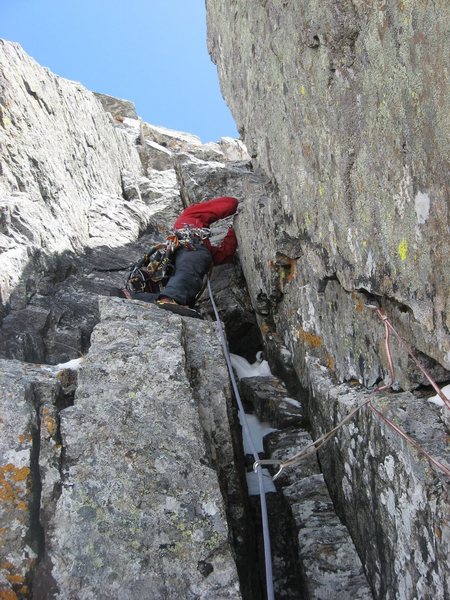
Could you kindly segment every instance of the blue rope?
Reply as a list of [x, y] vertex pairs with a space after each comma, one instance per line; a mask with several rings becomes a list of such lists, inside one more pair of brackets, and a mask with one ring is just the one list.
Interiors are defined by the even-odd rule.
[[271, 548], [266, 499], [262, 469], [259, 463], [259, 457], [254, 443], [252, 439], [250, 429], [245, 414], [244, 409], [238, 389], [232, 366], [227, 344], [216, 305], [214, 299], [209, 278], [207, 282], [210, 299], [216, 319], [217, 326], [229, 372], [232, 385], [239, 409], [242, 415], [242, 422], [254, 459], [254, 470], [257, 475], [259, 487], [260, 502], [262, 519], [262, 525], [264, 546], [265, 568], [267, 596], [267, 600], [274, 600]]

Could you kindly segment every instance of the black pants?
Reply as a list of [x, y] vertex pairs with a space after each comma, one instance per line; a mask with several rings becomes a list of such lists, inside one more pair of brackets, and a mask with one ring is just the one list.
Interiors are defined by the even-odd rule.
[[185, 248], [181, 248], [177, 250], [175, 257], [175, 273], [169, 280], [160, 296], [166, 296], [173, 299], [179, 303], [192, 307], [194, 305], [195, 299], [202, 287], [204, 277], [207, 273], [212, 263], [212, 257], [210, 251], [201, 243], [193, 242], [193, 249]]
[[133, 292], [129, 292], [132, 298], [146, 302], [154, 302], [159, 298], [164, 297], [168, 297], [173, 299], [180, 304], [186, 305], [190, 307], [194, 306], [196, 296], [202, 288], [204, 276], [207, 274], [212, 263], [212, 256], [208, 249], [200, 242], [194, 242], [192, 249], [182, 247], [177, 250], [175, 257], [175, 272], [169, 280], [166, 286], [161, 293]]

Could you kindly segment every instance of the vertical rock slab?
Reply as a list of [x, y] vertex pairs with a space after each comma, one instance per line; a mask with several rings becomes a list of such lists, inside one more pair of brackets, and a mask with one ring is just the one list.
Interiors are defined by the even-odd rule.
[[[101, 321], [94, 330], [91, 349], [81, 368], [74, 406], [62, 411], [62, 433], [65, 452], [62, 490], [48, 537], [48, 555], [52, 564], [52, 576], [58, 589], [57, 598], [97, 599], [204, 598], [240, 598], [236, 568], [228, 541], [228, 529], [216, 472], [211, 468], [203, 437], [198, 406], [187, 372], [185, 331], [182, 319], [148, 304], [111, 298], [100, 301]], [[195, 328], [202, 331], [205, 348], [211, 333], [210, 324], [197, 323]]]
[[[159, 234], [159, 224], [165, 219], [159, 214], [164, 207], [176, 214], [181, 206], [175, 174], [172, 163], [162, 172], [150, 168], [144, 175], [132, 124], [140, 125], [134, 112], [128, 109], [126, 120], [130, 122], [128, 128], [107, 113], [96, 96], [80, 84], [60, 78], [38, 64], [25, 53], [19, 45], [0, 40], [0, 143], [2, 151], [0, 162], [0, 249], [2, 256], [0, 266], [0, 318], [9, 312], [23, 310], [32, 297], [36, 303], [49, 293], [47, 278], [57, 284], [70, 274], [70, 266], [61, 270], [61, 263], [69, 264], [72, 257], [94, 248], [118, 248], [136, 240], [141, 234], [151, 227]], [[44, 334], [52, 320], [36, 307], [40, 321], [38, 334]]]
[[[382, 3], [323, 1], [268, 0], [261, 2], [207, 0], [209, 49], [218, 68], [222, 89], [255, 165], [271, 179], [266, 194], [247, 195], [241, 207], [237, 225], [242, 265], [264, 339], [274, 353], [287, 349], [301, 384], [313, 392], [308, 408], [315, 436], [330, 430], [352, 405], [366, 397], [364, 388], [354, 387], [347, 399], [338, 384], [345, 382], [371, 387], [388, 378], [383, 326], [366, 305], [377, 299], [399, 332], [440, 382], [450, 379], [449, 290], [450, 259], [448, 173], [450, 110], [447, 82], [450, 69], [447, 28], [450, 6], [445, 0], [430, 4], [388, 0]], [[346, 433], [324, 448], [321, 461], [327, 483], [356, 543], [377, 598], [402, 598], [416, 595], [448, 596], [448, 524], [443, 514], [449, 510], [445, 476], [435, 473], [415, 451], [389, 433], [383, 423], [369, 411]], [[439, 456], [445, 454], [445, 416], [406, 392], [388, 401], [390, 416], [416, 440]], [[412, 390], [426, 382], [412, 369], [405, 349], [395, 342], [391, 343], [398, 389]]]
[[[2, 391], [2, 411], [0, 443], [1, 456], [0, 475], [0, 519], [1, 523], [0, 566], [0, 594], [14, 593], [20, 589], [25, 593], [26, 577], [36, 558], [36, 547], [32, 548], [30, 544], [31, 513], [33, 502], [32, 468], [33, 434], [36, 424], [36, 417], [32, 399], [31, 383], [17, 382], [14, 376], [8, 379], [4, 370], [1, 375]], [[7, 370], [10, 377], [15, 371], [11, 368]]]
[[[417, 349], [450, 371], [449, 301], [450, 279], [448, 222], [449, 208], [448, 158], [450, 151], [448, 135], [450, 107], [446, 84], [450, 70], [447, 32], [443, 24], [450, 18], [449, 3], [441, 0], [431, 6], [390, 0], [382, 4], [312, 0], [301, 2], [270, 0], [252, 5], [243, 0], [228, 3], [217, 0], [207, 0], [209, 50], [218, 67], [222, 90], [256, 165], [263, 169], [279, 189], [272, 206], [275, 219], [242, 232], [242, 237], [253, 231], [264, 231], [263, 239], [274, 239], [271, 260], [275, 262], [277, 251], [299, 264], [297, 275], [291, 274], [296, 287], [311, 284], [309, 303], [296, 294], [293, 309], [298, 310], [301, 321], [311, 321], [311, 306], [317, 315], [323, 313], [320, 292], [328, 280], [338, 282], [344, 293], [364, 291], [382, 298], [401, 328]], [[364, 333], [347, 340], [353, 355], [338, 371], [345, 377], [352, 371], [361, 379], [365, 377], [357, 361], [364, 345]], [[305, 332], [321, 336], [318, 319]], [[351, 332], [352, 316], [347, 315], [343, 323]], [[286, 252], [288, 238], [297, 242]], [[250, 212], [260, 212], [254, 200]], [[252, 266], [244, 269], [250, 280]], [[264, 265], [266, 281], [270, 274]]]
[[[376, 598], [389, 598], [431, 597], [444, 600], [450, 592], [448, 561], [450, 550], [448, 476], [428, 461], [425, 451], [449, 471], [450, 467], [446, 445], [447, 433], [440, 419], [438, 409], [407, 392], [398, 394], [385, 394], [373, 395], [372, 403], [381, 416], [376, 415], [367, 405], [320, 451], [319, 456], [325, 478], [340, 515], [348, 527], [357, 547]], [[345, 384], [336, 387], [327, 370], [310, 360], [311, 390], [315, 405], [311, 419], [315, 437], [333, 428], [359, 403], [369, 396]], [[411, 444], [388, 424], [385, 419], [410, 436], [416, 445]]]
[[[121, 222], [127, 221], [129, 231], [134, 231], [132, 205], [122, 207], [122, 174], [124, 170], [137, 179], [141, 173], [141, 163], [137, 152], [127, 135], [115, 127], [95, 96], [79, 84], [56, 76], [32, 60], [19, 45], [0, 40], [0, 141], [2, 148], [0, 183], [2, 214], [0, 249], [5, 252], [1, 270], [2, 302], [7, 301], [29, 259], [38, 249], [48, 253], [80, 249], [90, 244], [94, 214], [106, 206], [112, 211], [121, 209]], [[131, 239], [120, 223], [110, 219], [110, 225], [116, 231], [115, 246]]]
[[43, 494], [48, 500], [52, 496], [55, 474], [59, 481], [58, 459], [60, 446], [54, 444], [58, 428], [55, 402], [60, 386], [52, 373], [33, 365], [22, 364], [18, 361], [0, 360], [0, 405], [1, 409], [0, 428], [0, 597], [7, 599], [32, 597], [32, 573], [42, 552], [43, 538], [40, 520], [40, 504]]

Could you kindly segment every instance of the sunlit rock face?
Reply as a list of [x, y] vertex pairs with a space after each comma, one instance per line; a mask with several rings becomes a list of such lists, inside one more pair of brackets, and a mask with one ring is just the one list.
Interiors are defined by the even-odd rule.
[[[227, 189], [231, 178], [238, 182], [241, 175], [249, 172], [247, 151], [241, 142], [225, 138], [217, 143], [202, 144], [196, 136], [149, 125], [140, 121], [131, 103], [91, 92], [79, 84], [56, 76], [32, 60], [17, 44], [0, 41], [1, 86], [0, 91], [1, 116], [0, 141], [2, 152], [0, 174], [1, 213], [0, 238], [0, 314], [1, 318], [0, 355], [30, 362], [59, 363], [87, 350], [91, 330], [98, 320], [98, 295], [109, 295], [123, 285], [129, 265], [139, 259], [152, 242], [163, 240], [185, 204], [232, 192]], [[189, 187], [190, 163], [198, 165], [211, 175], [194, 191]], [[226, 164], [238, 160], [242, 166], [231, 176]]]
[[[324, 1], [268, 0], [261, 2], [207, 0], [209, 50], [218, 70], [222, 90], [257, 170], [265, 174], [267, 182], [264, 193], [246, 196], [237, 223], [243, 271], [266, 345], [279, 368], [290, 374], [292, 368], [311, 395], [308, 410], [316, 437], [333, 427], [365, 396], [361, 387], [389, 381], [383, 324], [369, 305], [380, 305], [432, 375], [442, 383], [450, 381], [450, 259], [448, 173], [450, 104], [447, 89], [449, 57], [445, 23], [450, 17], [450, 6], [444, 0], [433, 4], [389, 1], [381, 3]], [[448, 509], [445, 474], [403, 441], [369, 409], [323, 451], [321, 462], [326, 480], [359, 548], [376, 598], [403, 598], [429, 594], [441, 598], [449, 593], [444, 556], [448, 555], [448, 529], [443, 516]], [[388, 394], [373, 402], [446, 465], [445, 444], [448, 410], [431, 407], [425, 399], [435, 391], [408, 392], [429, 383], [408, 358], [406, 350], [395, 339], [391, 341], [395, 389], [405, 391], [395, 401]]]
[[[175, 169], [176, 152], [195, 162], [208, 160], [225, 171], [228, 160], [248, 161], [242, 142], [226, 139], [204, 146], [197, 137], [141, 123], [130, 102], [93, 94], [77, 83], [63, 80], [35, 63], [17, 44], [0, 41], [0, 207], [0, 288], [1, 292], [0, 373], [1, 404], [0, 435], [0, 595], [9, 598], [149, 598], [156, 597], [241, 598], [235, 555], [245, 554], [247, 541], [242, 476], [238, 474], [233, 444], [231, 394], [217, 334], [212, 323], [189, 323], [149, 305], [112, 298], [123, 284], [130, 264], [138, 260], [153, 242], [163, 240], [183, 206], [180, 180], [184, 171], [179, 163]], [[255, 321], [248, 298], [232, 299], [239, 291], [236, 283], [223, 312]], [[198, 200], [226, 193], [226, 178], [196, 192]]]

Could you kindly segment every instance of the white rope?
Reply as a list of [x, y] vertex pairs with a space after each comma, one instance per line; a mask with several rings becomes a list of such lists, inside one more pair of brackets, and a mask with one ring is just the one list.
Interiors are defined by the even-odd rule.
[[216, 319], [217, 326], [229, 372], [232, 385], [235, 395], [237, 403], [242, 415], [242, 424], [250, 446], [254, 459], [254, 470], [257, 474], [259, 489], [264, 547], [265, 569], [267, 596], [267, 600], [274, 600], [271, 548], [266, 499], [262, 470], [258, 453], [254, 444], [246, 417], [236, 381], [233, 370], [227, 344], [216, 305], [214, 299], [209, 278], [207, 282], [210, 299]]

